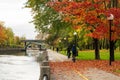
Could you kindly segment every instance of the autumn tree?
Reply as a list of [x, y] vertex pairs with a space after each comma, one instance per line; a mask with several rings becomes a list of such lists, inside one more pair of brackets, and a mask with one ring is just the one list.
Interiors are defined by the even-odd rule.
[[10, 27], [6, 27], [4, 23], [5, 22], [0, 21], [0, 47], [12, 47], [18, 45], [17, 39], [18, 40], [17, 38], [19, 38], [19, 37], [15, 37], [13, 32], [11, 28]]
[[[98, 44], [98, 39], [96, 38], [100, 37], [96, 35], [98, 34], [92, 36], [93, 31], [94, 32], [97, 26], [96, 22], [97, 23], [100, 21], [97, 17], [98, 14], [96, 12], [94, 7], [92, 3], [87, 1], [84, 1], [84, 3], [80, 2], [62, 1], [64, 2], [56, 2], [52, 3], [52, 6], [51, 4], [50, 2], [50, 7], [51, 5], [56, 11], [61, 12], [63, 13], [61, 14], [65, 17], [64, 20], [67, 21], [71, 22], [73, 26], [74, 29], [75, 27], [75, 29], [87, 26], [86, 30], [88, 28], [91, 33], [91, 37], [93, 37], [93, 39], [95, 43], [95, 52], [96, 56], [95, 57], [96, 59], [100, 59], [99, 55]], [[90, 9], [93, 8], [92, 10]]]
[[[118, 10], [116, 13], [115, 9], [116, 11], [115, 7], [114, 9], [110, 8], [111, 6], [115, 6], [113, 5], [118, 1], [116, 0], [116, 2], [113, 1], [115, 0], [108, 1], [110, 0], [90, 0], [80, 1], [74, 2], [76, 1], [70, 1], [64, 0], [62, 1], [56, 1], [48, 3], [51, 7], [55, 9], [57, 12], [62, 13], [63, 19], [66, 21], [68, 21], [72, 23], [73, 27], [73, 28], [77, 29], [75, 28], [87, 28], [85, 29], [89, 31], [90, 32], [86, 35], [92, 37], [94, 41], [95, 47], [95, 59], [100, 59], [99, 53], [98, 42], [101, 39], [105, 39], [103, 38], [109, 39], [108, 35], [109, 31], [108, 32], [109, 28], [108, 21], [107, 22], [107, 17], [112, 13], [116, 16], [116, 15], [118, 16], [119, 9], [116, 10]], [[116, 22], [119, 24], [118, 20], [115, 19], [114, 22], [118, 21]], [[115, 36], [113, 33], [112, 38], [114, 38], [116, 40], [114, 36]], [[118, 31], [119, 33], [119, 29], [117, 29]], [[112, 10], [113, 12], [111, 12]]]
[[7, 41], [6, 39], [7, 46], [12, 46], [14, 43], [14, 34], [11, 28], [9, 27], [7, 27], [6, 30], [6, 32], [5, 32], [7, 36]]
[[[119, 7], [117, 3], [120, 1], [116, 0], [49, 0], [45, 1], [41, 0], [28, 0], [27, 5], [27, 7], [31, 8], [33, 12], [33, 18], [34, 18], [33, 22], [35, 25], [36, 30], [49, 33], [52, 35], [50, 39], [52, 41], [57, 41], [60, 35], [59, 33], [62, 33], [62, 29], [63, 30], [65, 30], [69, 27], [65, 25], [67, 24], [65, 23], [69, 24], [70, 28], [72, 25], [72, 29], [70, 30], [78, 30], [87, 34], [82, 35], [85, 36], [85, 35], [91, 37], [94, 41], [95, 55], [95, 59], [100, 59], [99, 52], [99, 40], [103, 40], [105, 39], [109, 40], [109, 23], [107, 19], [107, 17], [109, 17], [111, 13], [116, 16], [115, 17], [115, 18], [112, 25], [112, 31], [115, 31], [113, 32], [112, 33], [112, 41], [114, 41], [113, 47], [115, 43], [119, 38], [119, 28], [115, 27], [118, 26], [119, 26], [119, 8], [115, 8], [115, 7]], [[48, 3], [46, 2], [51, 1]], [[57, 25], [60, 24], [62, 25]], [[114, 52], [114, 47], [113, 50]], [[60, 34], [62, 35], [64, 34]]]
[[49, 36], [47, 40], [46, 38], [47, 43], [56, 44], [56, 42], [61, 38], [59, 37], [64, 37], [64, 32], [68, 32], [66, 31], [70, 29], [66, 29], [70, 27], [67, 27], [71, 25], [69, 24], [71, 23], [65, 22], [62, 20], [62, 16], [54, 10], [51, 8], [47, 6], [47, 2], [51, 0], [46, 1], [40, 0], [28, 0], [26, 4], [27, 9], [28, 8], [31, 8], [33, 17], [33, 21], [32, 22], [35, 26], [35, 28], [38, 33], [49, 34]]
[[5, 33], [4, 22], [0, 22], [0, 45], [1, 47], [4, 46], [5, 42], [7, 38], [7, 35]]

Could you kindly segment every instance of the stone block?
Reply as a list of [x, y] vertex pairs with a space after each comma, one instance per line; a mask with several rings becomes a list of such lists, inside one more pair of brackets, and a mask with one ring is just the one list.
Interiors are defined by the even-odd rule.
[[[43, 79], [50, 80], [50, 66], [41, 66], [40, 69], [40, 80], [45, 80]], [[45, 79], [45, 77], [46, 77], [46, 78]]]

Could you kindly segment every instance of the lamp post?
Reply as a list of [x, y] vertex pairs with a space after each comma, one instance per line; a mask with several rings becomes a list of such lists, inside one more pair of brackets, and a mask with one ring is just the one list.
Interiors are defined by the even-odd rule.
[[64, 47], [66, 47], [66, 42], [67, 44], [66, 36], [64, 39]]
[[77, 45], [76, 37], [77, 33], [77, 32], [72, 33], [74, 34], [75, 40], [75, 45]]
[[59, 41], [59, 46], [62, 51], [61, 40], [59, 40]]
[[111, 35], [112, 29], [111, 31], [112, 22], [114, 18], [114, 16], [115, 15], [111, 14], [110, 15], [107, 19], [109, 22], [109, 44], [110, 50], [109, 48], [110, 53], [109, 64], [110, 65], [111, 65], [112, 59], [112, 50], [111, 52], [112, 48], [111, 50], [112, 46], [111, 42], [112, 40], [111, 39]]

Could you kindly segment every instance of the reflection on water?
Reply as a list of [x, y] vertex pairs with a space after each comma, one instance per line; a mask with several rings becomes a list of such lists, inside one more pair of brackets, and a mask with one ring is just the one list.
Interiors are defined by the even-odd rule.
[[0, 55], [0, 80], [39, 80], [39, 76], [40, 72], [39, 63], [38, 64], [35, 60], [35, 57], [29, 56], [20, 56], [6, 55]]

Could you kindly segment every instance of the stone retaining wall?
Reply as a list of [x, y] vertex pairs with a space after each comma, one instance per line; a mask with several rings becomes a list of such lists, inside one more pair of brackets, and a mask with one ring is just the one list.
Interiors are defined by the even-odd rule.
[[50, 68], [48, 58], [48, 52], [46, 51], [45, 50], [42, 54], [42, 59], [40, 67], [40, 79], [38, 80], [50, 80]]
[[11, 55], [13, 55], [11, 54], [16, 55], [22, 52], [23, 54], [20, 55], [26, 54], [23, 52], [25, 52], [24, 48], [0, 48], [0, 54], [5, 55], [6, 54]]

